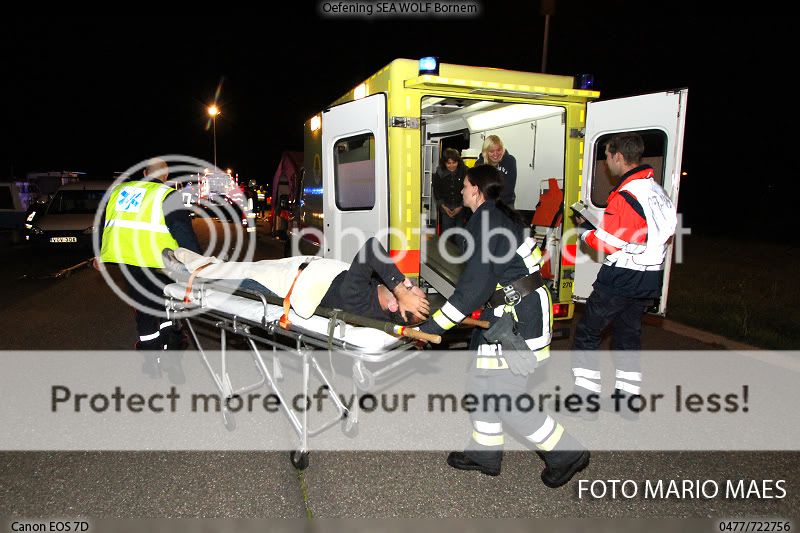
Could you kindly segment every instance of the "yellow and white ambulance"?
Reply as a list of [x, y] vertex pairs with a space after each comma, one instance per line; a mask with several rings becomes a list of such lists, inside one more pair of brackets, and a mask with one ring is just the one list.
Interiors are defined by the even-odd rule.
[[[553, 297], [555, 318], [566, 319], [573, 317], [574, 302], [587, 298], [602, 261], [577, 238], [569, 206], [580, 200], [599, 219], [613, 184], [604, 163], [604, 144], [612, 134], [637, 130], [645, 141], [644, 162], [651, 164], [673, 202], [677, 202], [687, 93], [685, 89], [599, 102], [599, 91], [575, 87], [575, 77], [455, 65], [397, 58], [305, 123], [303, 195], [293, 220], [292, 235], [300, 243], [297, 252], [351, 261], [366, 236], [380, 239], [403, 272], [449, 297], [462, 267], [445, 246], [438, 246], [436, 200], [432, 195], [432, 175], [445, 148], [454, 147], [471, 163], [488, 135], [498, 135], [517, 162], [516, 209], [529, 219], [541, 198], [560, 199], [557, 215], [532, 227], [548, 258], [543, 271]], [[670, 264], [665, 271], [664, 290], [657, 312], [664, 315]]]

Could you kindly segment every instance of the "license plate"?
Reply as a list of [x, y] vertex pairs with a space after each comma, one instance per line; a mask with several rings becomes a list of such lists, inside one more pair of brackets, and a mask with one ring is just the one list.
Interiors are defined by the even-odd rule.
[[53, 237], [49, 239], [51, 243], [73, 243], [77, 242], [77, 237]]

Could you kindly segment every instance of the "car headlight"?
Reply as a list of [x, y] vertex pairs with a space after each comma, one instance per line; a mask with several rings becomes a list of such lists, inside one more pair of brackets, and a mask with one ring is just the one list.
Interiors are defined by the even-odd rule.
[[83, 231], [83, 234], [86, 235], [90, 235], [96, 232], [96, 226], [91, 226]]

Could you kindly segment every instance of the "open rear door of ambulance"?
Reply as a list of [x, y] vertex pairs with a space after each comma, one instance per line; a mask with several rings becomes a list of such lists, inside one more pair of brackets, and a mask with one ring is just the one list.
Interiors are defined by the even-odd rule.
[[365, 98], [335, 106], [322, 113], [323, 194], [324, 234], [323, 257], [351, 262], [368, 237], [378, 236], [384, 247], [388, 249], [388, 165], [386, 111], [386, 94], [378, 93]]
[[[688, 88], [606, 101], [592, 102], [587, 105], [583, 169], [580, 199], [587, 208], [592, 219], [601, 221], [608, 196], [618, 180], [609, 176], [605, 161], [605, 144], [613, 134], [634, 131], [642, 136], [645, 146], [642, 163], [650, 164], [654, 168], [656, 180], [660, 182], [673, 202], [677, 204], [679, 190], [685, 116]], [[591, 293], [593, 284], [602, 263], [602, 256], [579, 240], [576, 256], [576, 268], [573, 289], [573, 300], [583, 302]], [[673, 247], [671, 243], [667, 253], [662, 290], [662, 296], [654, 312], [661, 316], [665, 315]]]

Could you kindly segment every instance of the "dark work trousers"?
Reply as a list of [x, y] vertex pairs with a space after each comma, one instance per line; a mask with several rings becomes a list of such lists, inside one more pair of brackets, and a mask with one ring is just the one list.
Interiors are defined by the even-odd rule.
[[491, 468], [500, 467], [502, 459], [505, 431], [510, 430], [525, 439], [539, 450], [545, 452], [567, 449], [577, 449], [581, 447], [574, 438], [564, 431], [564, 427], [547, 414], [538, 403], [538, 396], [528, 390], [528, 381], [531, 376], [517, 376], [507, 369], [494, 371], [491, 375], [480, 375], [470, 371], [465, 392], [477, 398], [477, 408], [469, 414], [473, 427], [472, 437], [466, 449], [466, 453], [473, 461]]
[[[126, 278], [129, 297], [145, 310], [134, 308], [138, 340], [135, 348], [143, 350], [160, 350], [165, 349], [179, 332], [178, 324], [166, 318], [163, 289], [171, 280], [154, 269], [121, 265], [123, 272], [127, 269], [131, 279]], [[156, 280], [149, 279], [148, 273], [154, 275]], [[137, 283], [141, 287], [136, 287], [133, 282]]]
[[639, 351], [641, 347], [641, 322], [643, 313], [652, 303], [652, 299], [629, 298], [602, 291], [595, 288], [587, 300], [584, 313], [576, 329], [573, 351], [573, 373], [575, 377], [576, 392], [584, 395], [588, 392], [599, 394], [601, 384], [600, 367], [598, 355], [595, 351], [599, 348], [602, 334], [609, 326], [613, 326], [611, 348], [614, 352], [614, 359], [616, 370], [616, 388], [638, 395], [641, 378]]
[[[439, 211], [439, 220], [440, 236], [448, 230], [452, 228], [464, 228], [466, 225], [465, 207], [454, 217], [452, 218], [445, 213], [444, 209], [440, 208]], [[454, 243], [459, 250], [463, 250], [465, 244], [465, 240], [463, 234], [455, 234], [449, 236], [452, 243]]]

